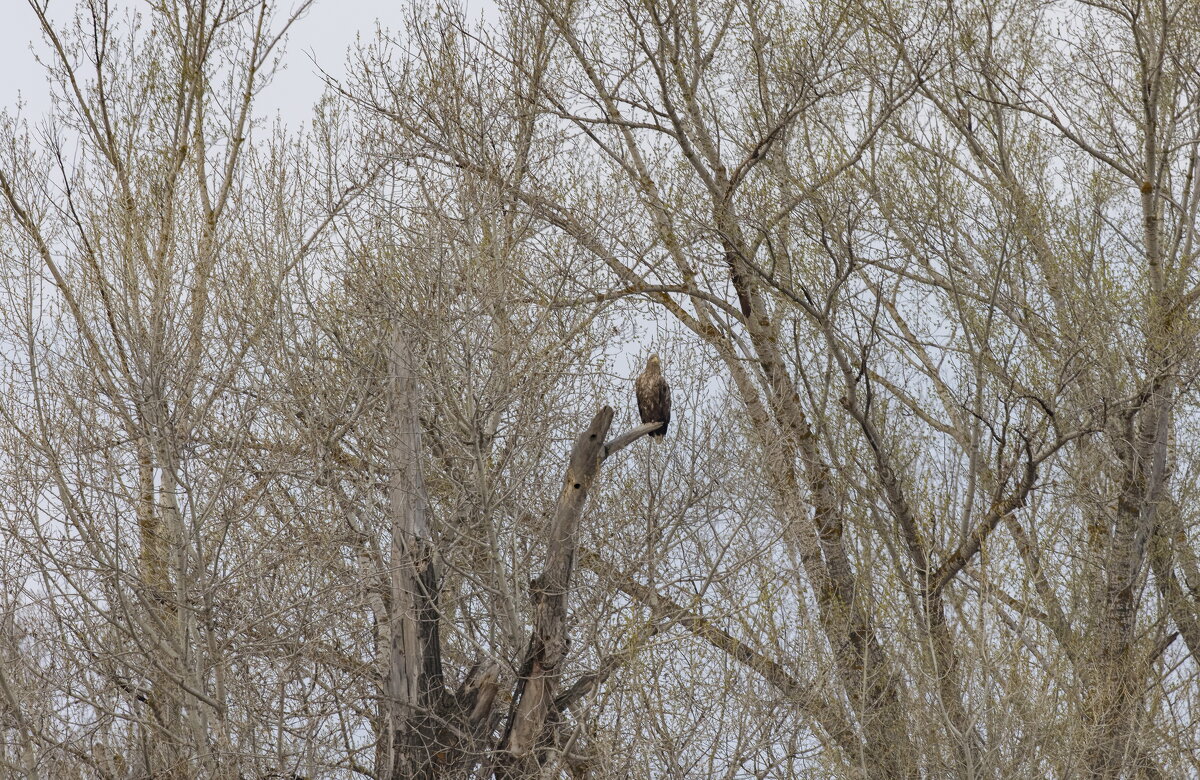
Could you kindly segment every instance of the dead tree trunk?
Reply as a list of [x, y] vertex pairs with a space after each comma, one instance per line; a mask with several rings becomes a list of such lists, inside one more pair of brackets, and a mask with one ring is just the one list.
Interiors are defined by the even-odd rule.
[[390, 759], [387, 777], [397, 780], [435, 780], [437, 755], [447, 747], [438, 745], [439, 722], [443, 707], [444, 692], [437, 606], [438, 581], [429, 516], [429, 503], [421, 469], [421, 432], [418, 414], [419, 393], [412, 365], [412, 348], [404, 331], [397, 327], [388, 359], [391, 381], [390, 417], [392, 438], [389, 455], [391, 470], [388, 501], [391, 524], [390, 590], [390, 651], [386, 679], [386, 701]]
[[[391, 429], [389, 504], [391, 539], [389, 624], [391, 641], [386, 674], [385, 709], [387, 729], [380, 752], [381, 775], [396, 780], [431, 780], [463, 774], [483, 758], [488, 733], [496, 722], [493, 712], [499, 667], [482, 661], [453, 696], [445, 692], [439, 639], [438, 582], [427, 495], [420, 464], [422, 438], [418, 413], [419, 396], [410, 346], [403, 330], [397, 329], [389, 356], [391, 395], [389, 410]], [[536, 775], [553, 740], [553, 725], [558, 715], [554, 699], [569, 643], [567, 624], [567, 597], [578, 544], [579, 523], [588, 494], [605, 458], [660, 427], [661, 423], [646, 423], [606, 442], [614, 412], [605, 405], [575, 441], [551, 526], [544, 572], [532, 581], [533, 629], [517, 683], [508, 720], [493, 763], [497, 777], [516, 779]]]
[[558, 716], [554, 701], [569, 643], [567, 623], [567, 598], [578, 546], [580, 519], [590, 490], [606, 457], [659, 427], [661, 423], [646, 423], [605, 443], [613, 418], [613, 408], [605, 406], [597, 412], [587, 429], [578, 436], [572, 449], [563, 486], [550, 527], [545, 569], [529, 584], [533, 606], [533, 628], [505, 730], [496, 759], [496, 777], [510, 780], [536, 776], [553, 742], [553, 726]]

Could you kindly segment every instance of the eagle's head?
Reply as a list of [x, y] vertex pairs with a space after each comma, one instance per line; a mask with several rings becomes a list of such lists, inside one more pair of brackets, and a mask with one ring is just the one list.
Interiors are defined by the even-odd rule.
[[653, 371], [659, 371], [661, 367], [659, 356], [656, 354], [650, 354], [647, 364], [647, 368]]

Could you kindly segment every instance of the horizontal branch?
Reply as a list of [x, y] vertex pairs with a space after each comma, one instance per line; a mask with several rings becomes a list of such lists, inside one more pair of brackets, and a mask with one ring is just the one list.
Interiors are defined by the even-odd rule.
[[662, 422], [652, 422], [643, 424], [627, 431], [613, 438], [604, 445], [602, 459], [605, 459], [631, 444], [643, 436], [655, 432], [666, 424]]

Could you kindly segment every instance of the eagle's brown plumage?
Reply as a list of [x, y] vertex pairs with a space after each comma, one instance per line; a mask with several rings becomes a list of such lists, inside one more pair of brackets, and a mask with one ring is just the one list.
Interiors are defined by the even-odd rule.
[[671, 413], [671, 395], [669, 386], [662, 374], [658, 355], [651, 355], [644, 370], [635, 380], [635, 388], [640, 416], [643, 423], [662, 422], [663, 426], [647, 435], [653, 437], [661, 437], [665, 436]]

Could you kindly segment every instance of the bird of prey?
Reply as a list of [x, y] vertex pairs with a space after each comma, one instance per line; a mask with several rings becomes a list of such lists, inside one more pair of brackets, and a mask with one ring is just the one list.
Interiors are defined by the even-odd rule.
[[663, 422], [663, 426], [647, 435], [660, 438], [665, 436], [671, 413], [671, 394], [669, 385], [662, 374], [660, 360], [656, 354], [651, 354], [645, 368], [635, 381], [635, 391], [642, 423]]

